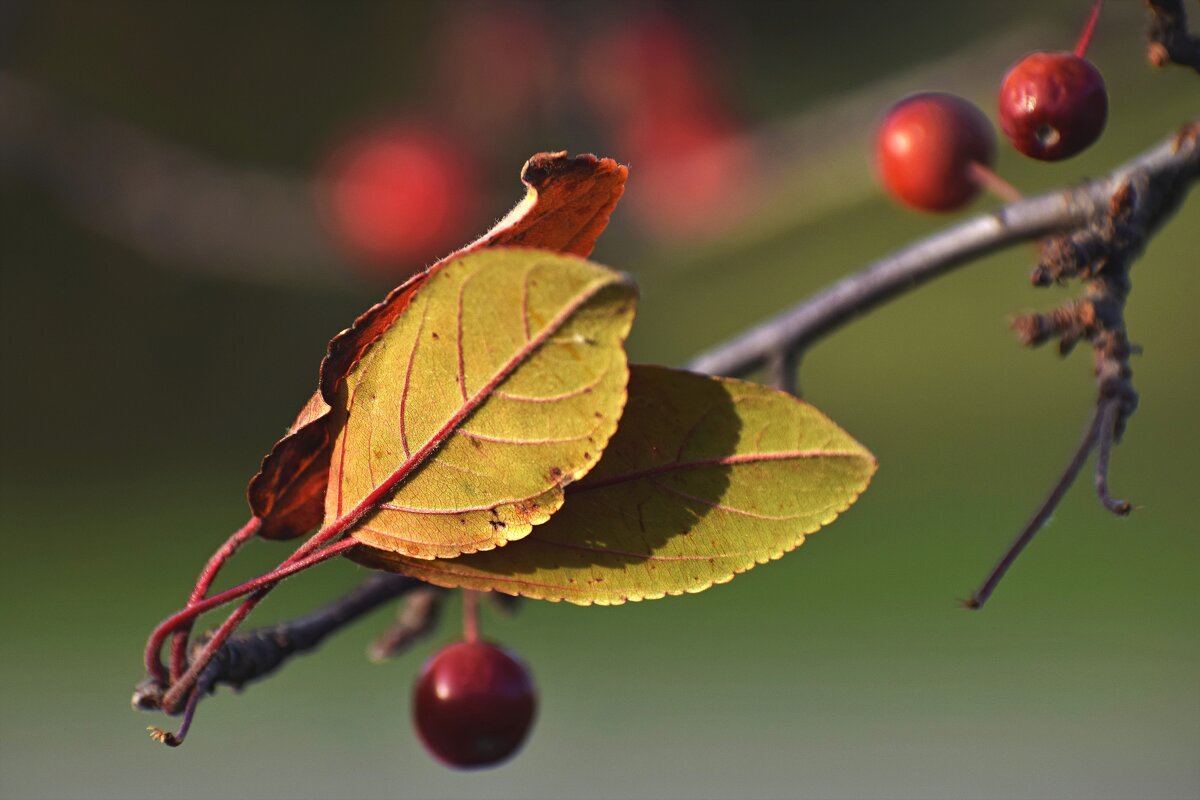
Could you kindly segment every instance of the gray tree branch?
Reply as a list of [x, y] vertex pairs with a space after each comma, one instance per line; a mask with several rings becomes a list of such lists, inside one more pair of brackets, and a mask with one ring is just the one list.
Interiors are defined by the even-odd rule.
[[1163, 142], [1126, 163], [1107, 176], [1075, 187], [1019, 200], [990, 213], [979, 215], [914, 243], [865, 267], [774, 317], [693, 358], [686, 369], [707, 374], [742, 375], [789, 354], [794, 359], [808, 347], [852, 319], [935, 278], [986, 255], [1015, 244], [1083, 227], [1107, 213], [1113, 195], [1135, 176], [1166, 193], [1188, 185], [1200, 175], [1200, 120], [1192, 121]]

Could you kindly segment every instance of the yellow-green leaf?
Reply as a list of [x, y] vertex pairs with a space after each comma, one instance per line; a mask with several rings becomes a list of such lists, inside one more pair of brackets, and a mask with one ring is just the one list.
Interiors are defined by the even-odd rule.
[[635, 309], [635, 289], [624, 275], [577, 258], [536, 250], [498, 248], [469, 254], [444, 266], [415, 294], [409, 306], [352, 369], [338, 391], [334, 424], [337, 431], [326, 498], [326, 525], [364, 506], [371, 509], [352, 531], [353, 538], [372, 547], [424, 559], [487, 550], [522, 537], [561, 506], [564, 485], [585, 475], [596, 463], [617, 426], [625, 402], [628, 371], [623, 346]]
[[334, 336], [320, 368], [320, 385], [289, 430], [271, 449], [248, 487], [248, 500], [254, 513], [262, 522], [257, 534], [269, 539], [286, 539], [300, 536], [317, 526], [323, 519], [334, 432], [330, 427], [330, 403], [336, 396], [338, 386], [370, 346], [407, 308], [410, 300], [426, 281], [445, 265], [471, 252], [493, 247], [514, 246], [545, 249], [587, 258], [624, 190], [627, 168], [610, 159], [559, 152], [535, 154], [523, 167], [520, 178], [526, 189], [526, 197], [485, 235], [403, 283], [356, 319], [351, 327]]
[[370, 566], [413, 575], [437, 585], [499, 591], [528, 597], [582, 604], [612, 604], [701, 591], [789, 551], [849, 507], [865, 489], [877, 465], [871, 453], [812, 406], [789, 395], [756, 384], [708, 377], [660, 367], [635, 366], [631, 369], [628, 402], [618, 430], [599, 464], [586, 478], [568, 489], [564, 509], [526, 538], [499, 551], [422, 562], [364, 547], [352, 549], [351, 558]]

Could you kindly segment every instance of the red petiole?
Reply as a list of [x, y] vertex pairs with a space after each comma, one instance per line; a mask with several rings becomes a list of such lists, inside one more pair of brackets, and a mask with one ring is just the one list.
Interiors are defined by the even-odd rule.
[[355, 540], [345, 540], [306, 557], [295, 560], [295, 554], [272, 571], [188, 606], [169, 617], [157, 626], [151, 635], [147, 644], [145, 659], [148, 674], [156, 680], [165, 684], [168, 676], [159, 656], [162, 645], [171, 634], [194, 621], [199, 615], [256, 591], [269, 588], [283, 579], [317, 564], [343, 552], [355, 544]]
[[[380, 503], [425, 457], [440, 442], [435, 438], [368, 494], [348, 512], [317, 532], [274, 570], [270, 572], [206, 599], [197, 599], [159, 625], [152, 633], [146, 647], [145, 660], [148, 675], [166, 686], [170, 676], [160, 660], [162, 644], [176, 631], [187, 630], [198, 616], [212, 609], [254, 592], [222, 625], [197, 658], [177, 679], [169, 682], [170, 687], [161, 703], [164, 710], [171, 712], [194, 684], [197, 677], [212, 659], [220, 646], [252, 610], [280, 580], [345, 551], [356, 543], [351, 540], [323, 547], [348, 532]], [[239, 531], [210, 558], [211, 572], [207, 565], [192, 595], [203, 594], [228, 556], [222, 554], [243, 532]], [[186, 656], [186, 642], [181, 646]]]
[[[168, 712], [177, 707], [179, 702], [185, 698], [192, 689], [200, 675], [216, 655], [219, 649], [256, 606], [285, 575], [270, 581], [265, 580], [290, 568], [286, 564], [257, 580], [264, 580], [264, 584], [258, 588], [231, 614], [212, 636], [197, 657], [179, 679], [173, 683], [162, 699], [162, 707]], [[320, 550], [315, 554], [292, 562], [290, 574], [306, 569], [340, 554], [358, 543], [352, 539], [345, 539]]]
[[[232, 535], [213, 555], [204, 567], [188, 600], [187, 606], [190, 607], [204, 599], [224, 563], [247, 541], [255, 535], [261, 526], [261, 520], [253, 516], [246, 524]], [[187, 642], [193, 624], [189, 623], [175, 631], [171, 646], [170, 677], [172, 682], [177, 681], [186, 667]]]

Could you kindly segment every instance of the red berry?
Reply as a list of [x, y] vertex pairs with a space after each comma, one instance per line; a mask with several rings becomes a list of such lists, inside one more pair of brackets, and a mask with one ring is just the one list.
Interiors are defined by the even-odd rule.
[[876, 141], [877, 164], [881, 179], [888, 191], [905, 204], [928, 211], [953, 210], [964, 205], [977, 195], [981, 188], [972, 175], [971, 166], [974, 162], [990, 167], [995, 160], [995, 138], [990, 122], [977, 107], [961, 97], [944, 93], [922, 93], [905, 98], [889, 110], [879, 131]]
[[1107, 117], [1107, 91], [1099, 71], [1087, 60], [1069, 52], [1039, 52], [1028, 55], [1011, 68], [1002, 82], [998, 102], [1000, 124], [1006, 136], [1016, 149], [1029, 157], [1049, 161], [1064, 159], [1079, 153], [1097, 140], [1104, 128]]
[[443, 649], [427, 662], [414, 688], [413, 707], [417, 731], [428, 750], [446, 765], [462, 768], [492, 766], [508, 758], [521, 746], [532, 723], [536, 705], [535, 690], [527, 668], [504, 649], [486, 642], [458, 642]]
[[377, 127], [347, 141], [329, 159], [318, 183], [319, 197], [326, 219], [339, 239], [359, 260], [359, 265], [391, 281], [416, 270], [451, 247], [459, 239], [470, 222], [476, 191], [466, 153], [447, 136], [425, 123], [403, 121]]
[[681, 17], [650, 10], [631, 18], [617, 18], [608, 30], [591, 36], [582, 49], [580, 63], [582, 99], [591, 104], [600, 120], [621, 125], [636, 121], [644, 114], [653, 113], [664, 116], [677, 116], [703, 112], [715, 104], [719, 91], [711, 69], [714, 56], [703, 40], [685, 24]]
[[667, 238], [687, 238], [715, 234], [740, 222], [749, 205], [738, 202], [756, 178], [757, 160], [752, 145], [729, 116], [714, 109], [710, 112], [673, 113], [651, 110], [632, 120], [619, 131], [617, 140], [637, 172], [638, 180], [626, 194], [639, 224], [654, 235]]
[[[469, 5], [461, 4], [450, 13], [441, 34], [430, 49], [433, 74], [423, 82], [429, 84], [445, 113], [452, 114], [458, 129], [464, 132], [477, 148], [494, 146], [497, 139], [527, 132], [532, 117], [543, 115], [556, 85], [553, 79], [563, 60], [557, 52], [563, 39], [555, 28], [555, 18], [549, 8], [531, 4], [482, 3]], [[501, 151], [512, 150], [502, 145]]]

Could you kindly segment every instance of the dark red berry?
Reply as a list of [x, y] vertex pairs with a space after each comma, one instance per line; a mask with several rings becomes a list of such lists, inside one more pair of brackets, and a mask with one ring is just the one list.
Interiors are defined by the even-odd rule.
[[1050, 161], [1068, 158], [1084, 150], [1099, 138], [1105, 126], [1108, 108], [1106, 87], [1098, 70], [1087, 60], [1069, 52], [1039, 52], [1028, 55], [1011, 68], [1002, 82], [998, 102], [1000, 125], [1006, 136], [1017, 150], [1033, 158]]
[[531, 726], [536, 706], [535, 690], [528, 670], [519, 660], [502, 648], [486, 642], [459, 642], [443, 649], [427, 662], [414, 688], [413, 704], [415, 724], [420, 737], [429, 751], [446, 765], [462, 768], [492, 766], [508, 758], [521, 746]]
[[876, 159], [881, 180], [889, 192], [905, 204], [928, 211], [953, 210], [964, 205], [977, 195], [981, 187], [972, 174], [972, 164], [991, 165], [995, 158], [995, 136], [989, 121], [977, 107], [961, 97], [944, 93], [922, 93], [905, 98], [889, 110], [876, 138]]

